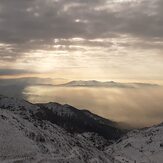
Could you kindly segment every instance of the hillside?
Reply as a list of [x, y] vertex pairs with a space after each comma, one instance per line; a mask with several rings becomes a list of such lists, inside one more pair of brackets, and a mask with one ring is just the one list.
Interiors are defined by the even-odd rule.
[[150, 163], [163, 163], [163, 124], [144, 129], [134, 130], [127, 133], [124, 131], [116, 127], [116, 123], [98, 116], [86, 110], [79, 110], [69, 105], [62, 105], [57, 103], [37, 104], [32, 104], [26, 101], [14, 98], [11, 98], [0, 96], [0, 162], [5, 163], [16, 163], [20, 162], [27, 163], [95, 163]]

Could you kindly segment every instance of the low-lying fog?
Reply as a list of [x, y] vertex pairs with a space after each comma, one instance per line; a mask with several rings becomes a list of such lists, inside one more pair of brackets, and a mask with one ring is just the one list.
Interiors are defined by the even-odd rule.
[[62, 104], [66, 103], [76, 107], [80, 109], [87, 109], [99, 115], [112, 120], [124, 123], [124, 124], [128, 124], [132, 127], [144, 127], [163, 122], [163, 87], [145, 88], [87, 88], [81, 88], [77, 87], [77, 88], [66, 87], [40, 86], [29, 86], [24, 89], [23, 93], [27, 100], [37, 103], [40, 102], [45, 102], [54, 101]]

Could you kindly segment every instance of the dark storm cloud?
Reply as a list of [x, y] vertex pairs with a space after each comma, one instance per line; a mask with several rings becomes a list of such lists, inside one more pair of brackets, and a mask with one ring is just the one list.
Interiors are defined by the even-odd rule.
[[[28, 0], [30, 1], [22, 0], [2, 0], [0, 3], [1, 4], [0, 15], [0, 27], [1, 41], [9, 43], [23, 43], [32, 40], [48, 40], [56, 38], [88, 37], [108, 37], [104, 34], [122, 33], [125, 32], [131, 34], [137, 34], [153, 36], [159, 36], [163, 33], [162, 30], [163, 17], [162, 10], [163, 5], [160, 0], [156, 0], [152, 3], [145, 1], [138, 5], [137, 5], [136, 1], [134, 6], [130, 4], [121, 5], [121, 9], [114, 11], [110, 8], [106, 8], [106, 0], [98, 1], [100, 0], [79, 1], [69, 0], [67, 1], [63, 0], [59, 1], [49, 0], [41, 1], [43, 0]], [[77, 24], [74, 20], [76, 19], [82, 19]], [[82, 22], [83, 19], [88, 21], [86, 23]], [[105, 7], [100, 10], [97, 9], [101, 7]], [[112, 9], [116, 8], [115, 4]], [[153, 15], [152, 12], [157, 12]]]
[[26, 70], [20, 69], [0, 69], [0, 76], [3, 75], [19, 75], [29, 73], [33, 73], [31, 72]]
[[73, 35], [79, 34], [83, 32], [81, 25], [76, 25], [73, 21], [70, 16], [62, 14], [59, 13], [61, 9], [61, 5], [56, 2], [52, 1], [31, 0], [29, 1], [21, 0], [23, 1], [17, 0], [10, 1], [6, 0], [8, 1], [1, 1], [0, 3], [2, 7], [0, 12], [1, 14], [1, 23], [0, 21], [1, 27], [0, 29], [1, 33], [1, 40], [8, 43], [24, 43], [28, 42], [32, 40], [48, 40], [56, 38], [54, 37], [59, 37], [63, 38], [70, 37]]
[[[27, 0], [0, 0], [0, 42], [11, 47], [9, 48], [4, 47], [0, 49], [0, 60], [11, 60], [17, 58], [20, 54], [24, 54], [24, 52], [30, 52], [30, 50], [37, 49], [46, 48], [46, 45], [54, 45], [54, 39], [69, 39], [77, 37], [88, 39], [101, 38], [115, 38], [122, 35], [126, 35], [145, 40], [156, 38], [163, 40], [163, 4], [162, 0], [157, 0], [149, 1], [145, 0], [137, 1], [134, 0], [127, 3], [118, 3], [113, 0], [109, 1], [105, 0]], [[86, 43], [91, 46], [91, 41]], [[7, 54], [10, 57], [6, 57]], [[153, 41], [154, 45], [155, 41]]]
[[143, 1], [140, 5], [129, 8], [130, 9], [123, 14], [127, 16], [125, 18], [122, 14], [122, 17], [124, 17], [124, 21], [119, 28], [120, 32], [130, 33], [128, 34], [134, 35], [138, 37], [145, 37], [150, 38], [148, 37], [155, 38], [162, 38], [163, 36], [163, 27], [162, 29], [163, 23], [163, 11], [162, 13], [163, 5], [162, 0], [156, 0], [152, 1]]

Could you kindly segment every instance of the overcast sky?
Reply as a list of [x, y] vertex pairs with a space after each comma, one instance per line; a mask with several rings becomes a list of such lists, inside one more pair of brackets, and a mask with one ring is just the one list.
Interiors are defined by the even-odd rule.
[[163, 80], [163, 0], [0, 0], [0, 77], [9, 77], [32, 76], [75, 79], [99, 79], [110, 80], [114, 79], [133, 80]]

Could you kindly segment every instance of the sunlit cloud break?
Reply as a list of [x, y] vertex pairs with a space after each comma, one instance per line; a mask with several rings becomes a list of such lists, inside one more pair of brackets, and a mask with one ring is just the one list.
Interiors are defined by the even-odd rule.
[[[163, 46], [162, 11], [163, 5], [162, 0], [155, 0], [151, 1], [143, 0], [93, 0], [85, 1], [63, 0], [59, 1], [47, 0], [44, 1], [40, 0], [24, 1], [15, 0], [11, 1], [7, 0], [0, 2], [0, 36], [0, 68], [8, 71], [18, 69], [33, 73], [53, 74], [57, 77], [62, 77], [65, 75], [69, 79], [80, 78], [80, 76], [85, 79], [92, 78], [90, 79], [98, 78], [97, 74], [101, 74], [101, 79], [115, 79], [156, 80], [162, 81], [162, 70], [163, 72], [162, 57]], [[5, 75], [10, 75], [10, 72]]]

